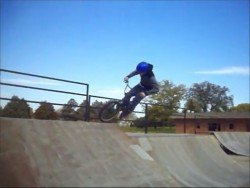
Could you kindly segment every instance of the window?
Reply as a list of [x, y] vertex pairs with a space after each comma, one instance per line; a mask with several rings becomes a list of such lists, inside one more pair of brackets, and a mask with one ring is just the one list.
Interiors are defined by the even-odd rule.
[[208, 130], [211, 131], [216, 131], [217, 125], [216, 123], [209, 123], [208, 126]]
[[217, 126], [218, 126], [218, 131], [221, 131], [221, 127], [219, 123]]
[[230, 123], [229, 125], [229, 129], [234, 129], [234, 124]]
[[196, 128], [199, 129], [200, 129], [200, 123], [198, 121], [196, 124]]
[[220, 123], [208, 123], [208, 131], [221, 131], [221, 127]]

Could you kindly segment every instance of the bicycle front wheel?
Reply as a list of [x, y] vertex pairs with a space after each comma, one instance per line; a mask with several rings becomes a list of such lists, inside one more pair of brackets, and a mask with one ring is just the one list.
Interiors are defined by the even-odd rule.
[[103, 122], [114, 122], [118, 117], [119, 112], [121, 111], [121, 107], [119, 101], [110, 101], [105, 104], [104, 105], [100, 110], [99, 115], [99, 119]]

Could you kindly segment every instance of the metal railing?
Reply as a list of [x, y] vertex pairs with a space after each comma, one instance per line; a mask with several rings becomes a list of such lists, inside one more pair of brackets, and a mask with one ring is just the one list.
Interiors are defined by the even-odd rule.
[[[89, 84], [68, 80], [45, 76], [40, 75], [32, 74], [21, 72], [4, 69], [0, 69], [0, 72], [3, 72], [13, 74], [23, 75], [28, 76], [45, 79], [57, 81], [62, 82], [84, 86], [86, 87], [86, 89], [84, 93], [79, 93], [66, 91], [51, 89], [38, 87], [34, 87], [17, 84], [8, 83], [6, 82], [2, 82], [2, 80], [0, 80], [0, 85], [4, 85], [6, 86], [23, 88], [36, 90], [52, 92], [68, 94], [81, 96], [85, 97], [86, 104], [88, 104], [89, 94]], [[89, 110], [89, 106], [88, 105], [84, 106], [76, 105], [73, 107], [84, 107], [86, 108], [86, 112], [84, 116], [84, 120], [87, 120]], [[41, 103], [41, 101], [28, 100], [24, 100], [31, 103]], [[68, 105], [66, 104], [56, 103], [46, 102], [46, 103], [54, 105]], [[1, 97], [0, 98], [2, 100], [12, 100], [11, 98]]]
[[[85, 113], [83, 119], [83, 120], [88, 121], [91, 119], [97, 119], [97, 117], [90, 117], [90, 109], [97, 109], [101, 107], [94, 107], [90, 105], [92, 101], [90, 101], [94, 98], [104, 99], [111, 100], [120, 100], [113, 98], [100, 96], [92, 95], [89, 94], [89, 84], [85, 83], [68, 80], [51, 77], [33, 74], [26, 73], [15, 71], [4, 69], [0, 69], [0, 72], [3, 72], [13, 74], [23, 75], [28, 76], [45, 79], [68, 83], [73, 84], [82, 85], [80, 86], [85, 86], [86, 88], [85, 92], [81, 93], [72, 92], [68, 91], [58, 90], [46, 88], [37, 87], [33, 87], [24, 85], [10, 83], [4, 82], [0, 79], [0, 85], [3, 85], [11, 87], [17, 87], [21, 88], [37, 90], [44, 91], [60, 93], [80, 96], [85, 97], [86, 104], [85, 106], [77, 105], [69, 105], [60, 103], [46, 102], [46, 103], [54, 105], [68, 106], [77, 107], [84, 107], [85, 109]], [[145, 133], [147, 133], [148, 121], [148, 113], [149, 105], [165, 106], [166, 105], [158, 104], [153, 104], [144, 102], [140, 102], [140, 105], [144, 105], [145, 107], [144, 106], [145, 111], [132, 111], [135, 113], [141, 113], [145, 114], [146, 125], [145, 129]], [[184, 132], [186, 132], [186, 109], [184, 108], [179, 108], [178, 106], [178, 109], [183, 109], [184, 111]], [[26, 102], [35, 103], [41, 103], [41, 101], [27, 100], [25, 99]], [[2, 100], [7, 100], [11, 101], [12, 99], [11, 98], [3, 97], [0, 96], [1, 101]], [[133, 120], [129, 120], [127, 121], [131, 121]]]

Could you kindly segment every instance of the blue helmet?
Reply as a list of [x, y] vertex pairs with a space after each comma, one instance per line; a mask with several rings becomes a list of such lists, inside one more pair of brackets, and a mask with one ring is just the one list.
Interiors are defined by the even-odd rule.
[[136, 70], [140, 73], [144, 73], [148, 71], [149, 69], [149, 64], [145, 62], [141, 62], [137, 65]]

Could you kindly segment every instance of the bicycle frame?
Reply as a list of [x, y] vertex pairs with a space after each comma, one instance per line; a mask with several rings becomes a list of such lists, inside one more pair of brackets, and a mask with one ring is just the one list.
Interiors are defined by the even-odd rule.
[[124, 94], [125, 96], [127, 92], [128, 93], [127, 91], [126, 93], [127, 88], [132, 89], [132, 88], [129, 84], [129, 82], [126, 82], [126, 85], [124, 90]]

